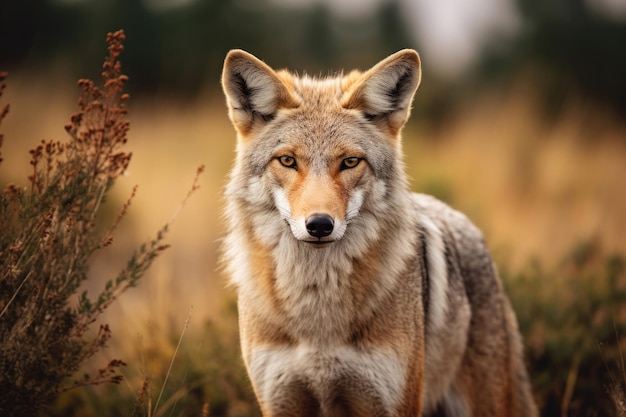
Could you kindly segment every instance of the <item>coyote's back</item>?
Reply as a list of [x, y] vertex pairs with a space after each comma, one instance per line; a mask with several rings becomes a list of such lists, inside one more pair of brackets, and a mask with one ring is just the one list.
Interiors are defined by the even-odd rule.
[[226, 58], [222, 80], [231, 119], [238, 134], [237, 158], [226, 191], [228, 231], [225, 241], [225, 259], [233, 284], [237, 287], [242, 354], [264, 416], [413, 416], [432, 415], [488, 417], [537, 415], [524, 365], [516, 320], [479, 231], [463, 215], [431, 197], [410, 193], [402, 164], [400, 133], [409, 115], [412, 99], [420, 80], [420, 63], [416, 51], [402, 50], [366, 71], [324, 79], [298, 77], [286, 71], [276, 71], [245, 51], [232, 50]]

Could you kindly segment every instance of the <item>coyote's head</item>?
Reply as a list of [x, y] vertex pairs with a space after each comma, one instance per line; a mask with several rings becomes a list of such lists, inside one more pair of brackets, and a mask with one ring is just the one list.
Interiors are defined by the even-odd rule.
[[266, 214], [265, 222], [275, 224], [270, 219], [272, 212], [287, 222], [295, 239], [320, 246], [344, 238], [350, 222], [367, 212], [380, 214], [378, 207], [385, 205], [390, 191], [400, 181], [404, 187], [399, 139], [400, 131], [408, 119], [412, 98], [420, 82], [420, 60], [414, 50], [400, 50], [364, 73], [354, 71], [345, 76], [323, 79], [296, 76], [286, 71], [275, 71], [255, 57], [241, 50], [232, 50], [226, 58], [222, 78], [231, 120], [238, 133], [238, 155], [228, 192], [245, 202], [250, 211]]

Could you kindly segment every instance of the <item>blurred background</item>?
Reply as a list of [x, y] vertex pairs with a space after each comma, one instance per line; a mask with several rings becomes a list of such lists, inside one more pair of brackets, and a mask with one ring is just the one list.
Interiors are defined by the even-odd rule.
[[128, 75], [131, 165], [127, 176], [118, 181], [107, 207], [113, 217], [136, 184], [139, 191], [112, 247], [94, 258], [89, 291], [96, 291], [121, 268], [137, 245], [153, 236], [170, 218], [186, 194], [198, 165], [207, 165], [198, 190], [175, 221], [168, 239], [172, 245], [137, 287], [127, 293], [102, 316], [113, 330], [113, 338], [98, 360], [124, 359], [126, 382], [120, 386], [91, 388], [65, 394], [51, 412], [55, 415], [130, 415], [143, 381], [149, 378], [153, 403], [138, 415], [198, 415], [206, 402], [211, 416], [259, 416], [239, 355], [234, 295], [219, 267], [219, 240], [223, 233], [221, 192], [234, 155], [235, 133], [229, 123], [219, 81], [223, 60], [229, 48], [244, 48], [274, 67], [321, 76], [355, 68], [366, 69], [399, 48], [417, 48], [423, 62], [423, 77], [404, 136], [405, 159], [413, 190], [433, 194], [467, 214], [484, 232], [520, 320], [536, 398], [544, 416], [583, 416], [616, 415], [610, 392], [626, 381], [621, 354], [626, 348], [620, 334], [626, 329], [626, 34], [626, 1], [614, 0], [196, 0], [4, 0], [0, 6], [0, 70], [10, 71], [4, 99], [12, 108], [3, 125], [1, 183], [27, 184], [29, 150], [42, 139], [67, 139], [63, 128], [77, 107], [79, 77], [99, 80], [106, 33], [123, 28], [127, 36], [122, 56], [123, 70]]

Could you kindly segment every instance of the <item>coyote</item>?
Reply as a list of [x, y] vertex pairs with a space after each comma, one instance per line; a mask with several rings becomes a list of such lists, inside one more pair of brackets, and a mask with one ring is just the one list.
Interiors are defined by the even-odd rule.
[[524, 363], [517, 322], [479, 230], [465, 216], [432, 197], [410, 192], [403, 167], [400, 134], [409, 116], [412, 100], [422, 77], [418, 52], [406, 49], [393, 54], [365, 72], [357, 71], [321, 79], [274, 70], [248, 52], [233, 49], [226, 57], [222, 77], [229, 115], [238, 136], [236, 160], [225, 191], [228, 229], [224, 244], [225, 265], [237, 290], [242, 354], [263, 416], [326, 416], [471, 416], [475, 417], [532, 416], [537, 415]]

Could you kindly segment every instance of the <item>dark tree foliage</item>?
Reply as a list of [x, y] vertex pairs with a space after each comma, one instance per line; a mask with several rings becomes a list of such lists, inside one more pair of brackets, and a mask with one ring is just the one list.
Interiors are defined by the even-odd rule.
[[125, 71], [133, 81], [131, 93], [158, 91], [181, 95], [195, 94], [204, 85], [217, 91], [224, 57], [230, 48], [244, 48], [275, 65], [316, 72], [342, 68], [348, 64], [367, 67], [384, 55], [402, 48], [416, 46], [406, 30], [407, 26], [396, 0], [385, 1], [373, 16], [366, 15], [352, 18], [334, 16], [324, 5], [307, 8], [280, 8], [268, 0], [228, 0], [194, 1], [183, 7], [160, 8], [151, 5], [159, 2], [136, 0], [93, 0], [77, 2], [64, 2], [49, 0], [30, 2], [12, 1], [0, 11], [0, 67], [11, 69], [22, 66], [41, 68], [61, 56], [82, 58], [70, 60], [78, 73], [97, 76], [86, 63], [100, 59], [99, 36], [115, 27], [124, 27], [128, 38], [126, 45]]
[[626, 54], [622, 52], [626, 41], [626, 21], [617, 21], [594, 12], [585, 0], [554, 0], [550, 1], [516, 0], [522, 20], [522, 30], [518, 37], [503, 45], [499, 44], [486, 53], [478, 71], [484, 83], [496, 79], [517, 77], [521, 72], [532, 72], [537, 82], [536, 88], [542, 95], [550, 110], [556, 111], [573, 94], [612, 106], [622, 114], [626, 114], [626, 63]]

